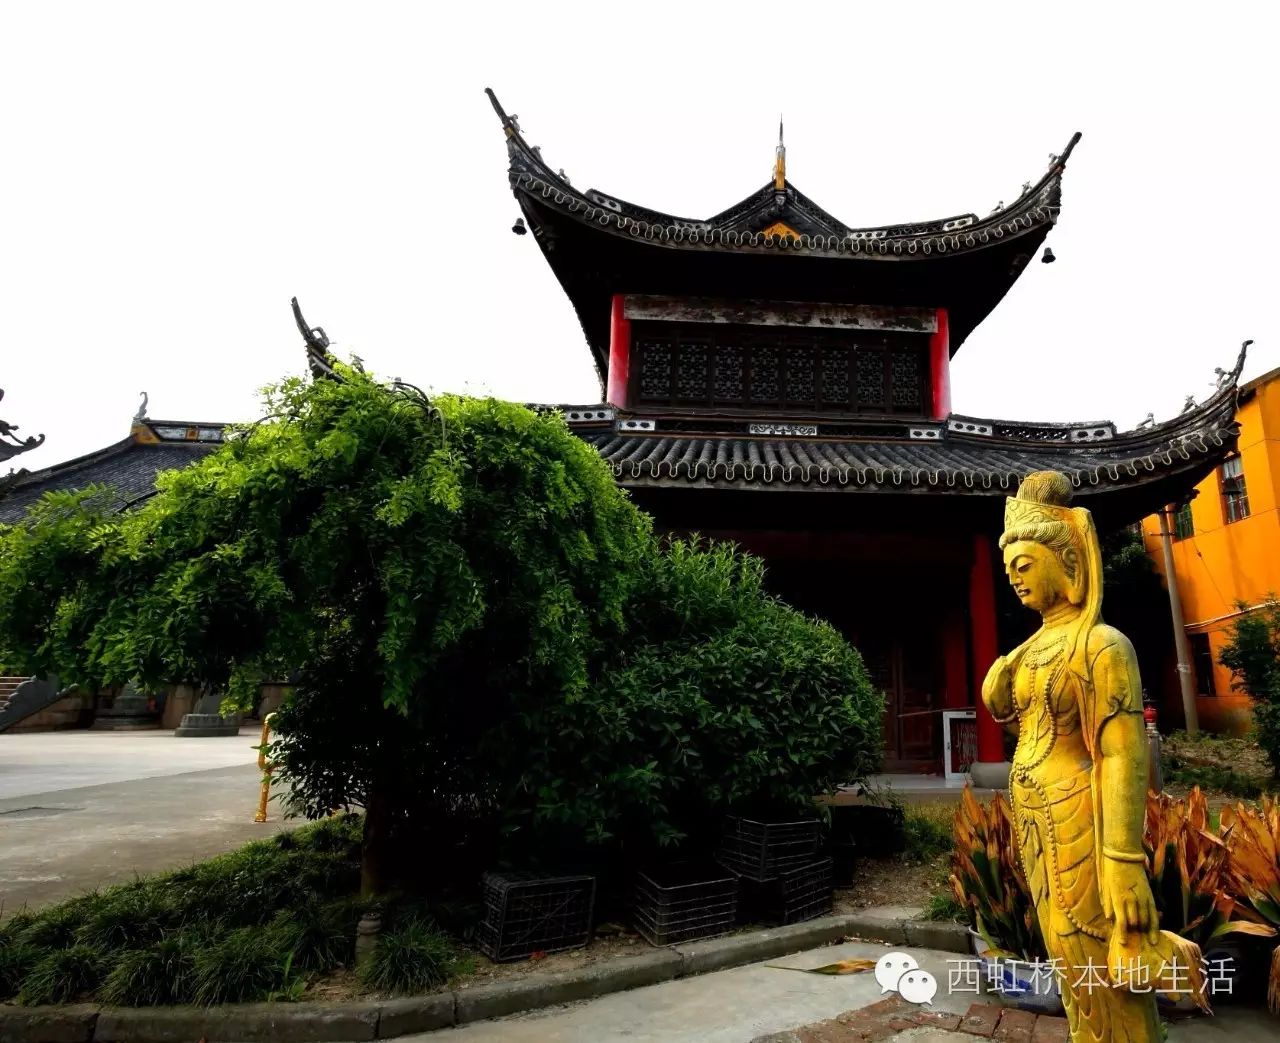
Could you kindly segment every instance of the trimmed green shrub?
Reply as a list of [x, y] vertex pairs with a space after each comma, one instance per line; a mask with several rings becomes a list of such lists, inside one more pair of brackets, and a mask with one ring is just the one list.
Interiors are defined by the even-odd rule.
[[18, 1001], [25, 1005], [42, 1005], [69, 1002], [96, 989], [102, 981], [107, 969], [107, 958], [101, 950], [85, 944], [76, 944], [67, 948], [55, 950], [44, 956], [24, 978], [18, 996]]
[[458, 964], [458, 955], [449, 939], [425, 920], [411, 920], [382, 932], [367, 963], [361, 968], [359, 977], [362, 984], [376, 991], [396, 994], [419, 993], [445, 984], [455, 972]]
[[547, 836], [557, 834], [632, 847], [678, 844], [687, 837], [714, 835], [725, 812], [795, 815], [816, 814], [813, 798], [875, 771], [881, 757], [883, 698], [872, 688], [859, 654], [828, 624], [806, 617], [765, 592], [762, 562], [731, 547], [675, 541], [647, 566], [643, 595], [628, 608], [631, 637], [616, 661], [581, 698], [529, 705], [510, 734], [507, 750], [523, 750], [523, 787], [505, 801], [510, 818], [534, 823], [529, 849], [545, 848]]

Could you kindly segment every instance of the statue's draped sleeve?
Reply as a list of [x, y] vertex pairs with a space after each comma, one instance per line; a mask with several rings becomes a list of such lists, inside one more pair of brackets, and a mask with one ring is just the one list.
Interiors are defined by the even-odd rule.
[[1124, 635], [1105, 625], [1100, 625], [1082, 639], [1072, 669], [1079, 687], [1078, 702], [1083, 739], [1092, 761], [1091, 788], [1095, 835], [1095, 864], [1100, 870], [1103, 865], [1104, 807], [1102, 788], [1102, 757], [1101, 736], [1106, 724], [1121, 713], [1142, 713], [1141, 684], [1135, 654], [1131, 644]]
[[1097, 763], [1101, 758], [1100, 740], [1103, 728], [1110, 719], [1121, 713], [1142, 713], [1141, 685], [1135, 654], [1129, 640], [1109, 627], [1101, 626], [1085, 642], [1086, 666], [1079, 703], [1083, 737], [1090, 756]]

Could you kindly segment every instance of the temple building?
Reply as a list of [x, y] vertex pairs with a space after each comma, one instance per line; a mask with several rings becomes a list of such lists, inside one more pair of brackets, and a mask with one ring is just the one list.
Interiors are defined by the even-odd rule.
[[[558, 407], [573, 432], [597, 449], [621, 483], [664, 531], [730, 540], [766, 559], [771, 587], [796, 607], [829, 620], [856, 645], [887, 700], [884, 739], [887, 769], [982, 774], [997, 782], [1005, 738], [976, 695], [998, 650], [997, 595], [1004, 582], [997, 546], [1004, 500], [1027, 473], [1048, 468], [1065, 472], [1102, 529], [1135, 523], [1167, 504], [1180, 502], [1234, 450], [1238, 431], [1234, 413], [1242, 357], [1211, 397], [1169, 421], [1122, 433], [1111, 422], [1061, 423], [971, 417], [952, 409], [950, 361], [1041, 250], [1060, 213], [1063, 176], [1079, 134], [1014, 201], [993, 213], [851, 229], [798, 190], [787, 177], [785, 148], [779, 139], [772, 178], [759, 191], [708, 220], [679, 218], [629, 203], [601, 191], [577, 189], [551, 168], [490, 91], [506, 139], [510, 185], [522, 213], [513, 230], [536, 242], [577, 314], [601, 385], [601, 402]], [[150, 492], [156, 471], [198, 460], [221, 441], [222, 425], [148, 420], [143, 409], [126, 439], [87, 456], [20, 477], [0, 504], [0, 523], [16, 521], [42, 491], [105, 482], [115, 485], [125, 506]], [[324, 350], [294, 307], [314, 369], [324, 369]]]
[[562, 408], [573, 431], [596, 447], [637, 502], [667, 531], [731, 540], [766, 559], [772, 588], [791, 603], [834, 624], [857, 646], [887, 699], [884, 738], [887, 769], [929, 771], [1003, 762], [1003, 736], [976, 694], [997, 649], [997, 583], [1004, 584], [997, 547], [1004, 501], [1028, 472], [1049, 468], [1066, 473], [1102, 528], [1132, 524], [1162, 505], [1180, 501], [1233, 450], [1238, 364], [1209, 399], [1170, 421], [1123, 433], [1111, 422], [1061, 423], [971, 417], [952, 409], [950, 361], [1038, 253], [1060, 214], [1063, 176], [1078, 133], [1016, 200], [983, 218], [973, 214], [865, 228], [846, 226], [790, 183], [780, 139], [772, 179], [757, 192], [711, 218], [694, 220], [657, 212], [600, 191], [578, 189], [553, 168], [489, 91], [507, 142], [510, 185], [523, 214], [513, 231], [530, 232], [577, 314], [604, 393], [600, 403]]

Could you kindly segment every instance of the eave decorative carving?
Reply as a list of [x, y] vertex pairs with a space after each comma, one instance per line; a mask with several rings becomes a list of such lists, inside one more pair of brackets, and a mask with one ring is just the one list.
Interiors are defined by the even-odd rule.
[[[19, 429], [18, 425], [12, 425], [0, 419], [0, 461], [6, 460], [23, 453], [39, 447], [45, 440], [45, 435], [31, 436], [24, 439], [15, 434]], [[4, 391], [0, 388], [0, 401], [4, 396]]]

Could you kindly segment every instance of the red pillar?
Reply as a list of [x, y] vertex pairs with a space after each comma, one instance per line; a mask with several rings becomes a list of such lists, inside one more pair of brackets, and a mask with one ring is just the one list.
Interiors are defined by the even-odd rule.
[[999, 763], [1004, 761], [1002, 728], [994, 720], [982, 701], [981, 694], [982, 684], [991, 665], [999, 655], [996, 622], [996, 610], [991, 541], [982, 534], [975, 534], [973, 544], [974, 552], [969, 589], [970, 630], [972, 649], [972, 688], [977, 720], [977, 760], [986, 763]]
[[951, 412], [951, 397], [949, 367], [950, 358], [948, 313], [945, 308], [937, 308], [936, 313], [936, 331], [931, 335], [929, 348], [932, 397], [931, 405], [933, 419], [945, 419]]
[[607, 403], [621, 409], [627, 406], [627, 390], [629, 378], [630, 336], [630, 322], [625, 316], [623, 294], [614, 294], [612, 298], [610, 351], [607, 378]]
[[943, 646], [944, 706], [948, 709], [963, 709], [971, 706], [968, 661], [968, 632], [964, 613], [957, 608], [946, 613], [943, 623]]

